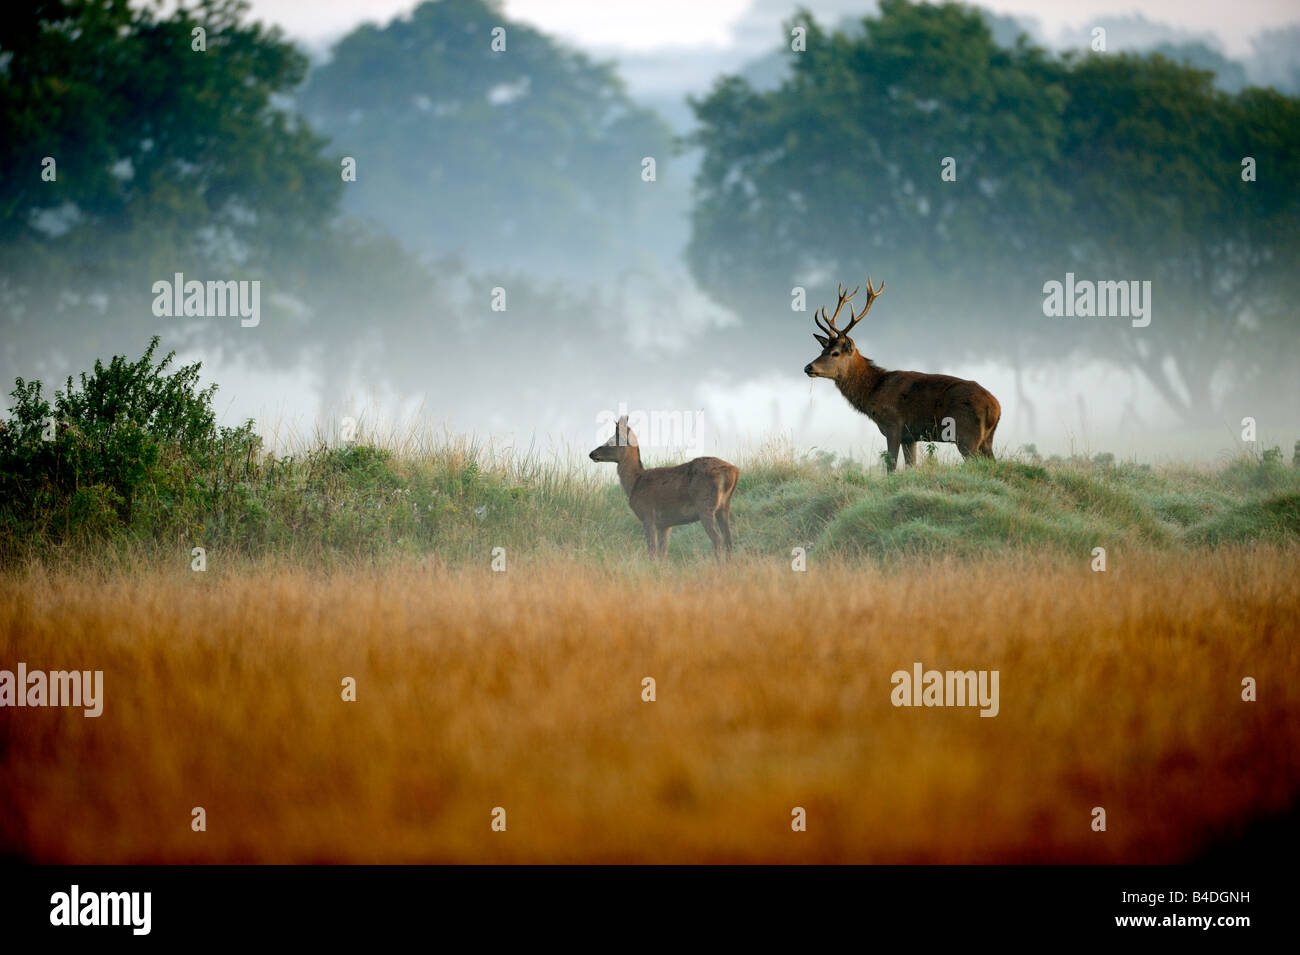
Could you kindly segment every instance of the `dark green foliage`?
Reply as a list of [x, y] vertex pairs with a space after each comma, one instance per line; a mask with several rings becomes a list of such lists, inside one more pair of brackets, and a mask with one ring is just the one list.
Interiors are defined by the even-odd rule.
[[[662, 178], [671, 152], [670, 133], [658, 117], [633, 102], [610, 64], [596, 61], [507, 16], [500, 4], [486, 0], [444, 0], [422, 3], [383, 26], [361, 25], [338, 41], [328, 61], [313, 72], [299, 97], [302, 109], [315, 125], [332, 135], [341, 154], [366, 153], [365, 168], [347, 195], [351, 207], [382, 223], [386, 231], [420, 254], [464, 255], [469, 261], [498, 268], [524, 259], [555, 273], [619, 261], [658, 200], [640, 179], [641, 157], [656, 156]], [[493, 50], [493, 30], [504, 30], [505, 51]]]
[[[169, 10], [122, 0], [22, 4], [8, 11], [0, 40], [6, 66], [0, 70], [0, 277], [0, 306], [6, 319], [28, 312], [57, 317], [44, 339], [68, 347], [68, 328], [93, 322], [101, 340], [132, 308], [147, 312], [151, 281], [179, 271], [194, 273], [238, 269], [244, 274], [283, 249], [311, 246], [334, 213], [342, 190], [336, 163], [319, 153], [325, 143], [276, 99], [303, 79], [308, 60], [274, 30], [242, 21], [247, 9], [234, 0], [206, 0]], [[192, 30], [205, 28], [207, 52], [193, 50]], [[41, 159], [56, 159], [57, 178], [42, 179]]]
[[[887, 278], [890, 297], [870, 316], [869, 347], [886, 362], [953, 352], [1020, 365], [1082, 353], [1140, 373], [1188, 423], [1200, 424], [1217, 407], [1261, 406], [1273, 396], [1295, 397], [1293, 304], [1300, 292], [1300, 272], [1291, 266], [1300, 253], [1300, 98], [1252, 87], [1231, 93], [1216, 87], [1211, 73], [1157, 54], [1053, 54], [1024, 40], [1000, 45], [975, 6], [881, 0], [878, 11], [849, 28], [825, 28], [804, 12], [787, 25], [806, 28], [807, 51], [787, 51], [788, 75], [774, 87], [757, 89], [740, 76], [720, 77], [708, 95], [692, 102], [699, 124], [692, 141], [702, 148], [688, 257], [693, 274], [706, 292], [747, 314], [755, 340], [766, 323], [773, 343], [784, 341], [785, 316], [771, 306], [809, 275], [826, 276], [808, 291], [811, 304], [832, 300], [835, 283]], [[1123, 318], [1083, 321], [1045, 317], [1043, 282], [1064, 280], [1067, 269], [1083, 280], [1149, 280], [1156, 303], [1139, 338]], [[1232, 393], [1217, 405], [1209, 385], [1220, 374], [1232, 380]], [[946, 156], [954, 164], [947, 179], [940, 174]]]
[[65, 391], [56, 392], [52, 403], [43, 396], [42, 383], [18, 379], [12, 394], [11, 417], [0, 432], [0, 523], [8, 540], [38, 532], [54, 539], [81, 534], [97, 535], [118, 527], [130, 528], [137, 517], [137, 504], [146, 496], [156, 508], [166, 509], [192, 499], [211, 506], [216, 495], [230, 492], [251, 474], [259, 442], [251, 421], [238, 428], [217, 428], [211, 404], [217, 385], [199, 388], [199, 362], [169, 372], [174, 352], [154, 363], [159, 340], [154, 336], [141, 359], [132, 362], [118, 355], [106, 365], [97, 360], [92, 374], [81, 373], [79, 385], [69, 377]]
[[[162, 5], [121, 0], [65, 0], [8, 6], [0, 32], [0, 335], [16, 350], [6, 360], [41, 361], [52, 355], [85, 368], [104, 342], [133, 349], [143, 321], [155, 323], [164, 336], [184, 334], [191, 346], [219, 336], [229, 351], [256, 351], [285, 366], [301, 358], [304, 338], [299, 312], [306, 307], [327, 377], [341, 372], [328, 364], [356, 347], [358, 313], [394, 315], [415, 302], [426, 307], [435, 272], [391, 240], [337, 218], [344, 190], [338, 154], [290, 108], [290, 97], [306, 76], [308, 59], [277, 30], [251, 20], [247, 5], [236, 0], [204, 0]], [[261, 280], [264, 314], [256, 334], [229, 338], [227, 320], [167, 324], [151, 315], [153, 284], [181, 272], [190, 280]], [[195, 50], [194, 29], [205, 29], [206, 50]], [[43, 158], [55, 159], [54, 176], [43, 178]], [[410, 340], [392, 324], [388, 338]], [[329, 335], [347, 344], [328, 347]]]

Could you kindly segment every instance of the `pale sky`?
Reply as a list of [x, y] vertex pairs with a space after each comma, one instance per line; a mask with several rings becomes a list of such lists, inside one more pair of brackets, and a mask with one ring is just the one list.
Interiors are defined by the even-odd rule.
[[[767, 9], [793, 10], [800, 0], [778, 3], [773, 0], [505, 0], [506, 14], [586, 47], [639, 51], [678, 46], [731, 46], [733, 26], [751, 5]], [[1139, 13], [1151, 20], [1162, 21], [1192, 32], [1212, 31], [1221, 38], [1230, 56], [1248, 53], [1250, 36], [1262, 29], [1300, 20], [1300, 0], [1042, 0], [987, 0], [979, 5], [998, 12], [1037, 17], [1048, 39], [1055, 39], [1064, 27], [1086, 27], [1092, 17]], [[414, 0], [251, 0], [254, 17], [279, 24], [289, 35], [313, 44], [336, 37], [364, 20], [384, 22], [416, 5]], [[865, 9], [867, 4], [833, 0], [802, 0], [821, 20], [836, 19], [848, 12]], [[788, 13], [776, 15], [775, 23]]]

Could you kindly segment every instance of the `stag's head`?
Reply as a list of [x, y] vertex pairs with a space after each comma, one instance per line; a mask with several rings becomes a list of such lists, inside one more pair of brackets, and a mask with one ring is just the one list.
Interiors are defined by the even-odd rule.
[[591, 460], [599, 462], [621, 462], [629, 454], [629, 449], [637, 447], [637, 438], [628, 425], [628, 416], [623, 416], [617, 420], [614, 434], [609, 440], [593, 449], [589, 455]]
[[858, 352], [848, 333], [864, 317], [876, 298], [883, 292], [885, 285], [883, 281], [879, 288], [873, 288], [870, 277], [868, 278], [866, 302], [860, 312], [855, 312], [850, 304], [850, 322], [843, 328], [838, 328], [836, 322], [843, 307], [853, 299], [860, 287], [848, 292], [840, 285], [838, 289], [838, 303], [835, 313], [828, 318], [824, 307], [813, 316], [817, 327], [826, 334], [814, 334], [814, 338], [822, 347], [822, 353], [805, 367], [804, 372], [810, 377], [822, 377], [838, 380], [853, 367]]

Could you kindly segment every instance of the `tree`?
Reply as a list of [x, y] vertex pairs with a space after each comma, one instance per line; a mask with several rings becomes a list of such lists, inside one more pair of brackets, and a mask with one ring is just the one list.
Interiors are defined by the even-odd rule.
[[337, 172], [320, 153], [321, 140], [273, 99], [303, 77], [307, 61], [273, 30], [241, 22], [246, 6], [234, 0], [206, 0], [164, 16], [122, 0], [43, 2], [9, 12], [0, 31], [0, 298], [11, 362], [20, 332], [24, 346], [45, 356], [56, 350], [94, 355], [108, 342], [144, 339], [159, 326], [150, 309], [152, 281], [180, 272], [212, 278], [229, 273], [251, 280], [271, 275], [287, 250], [310, 244], [335, 214], [340, 184]]
[[[875, 349], [969, 356], [1017, 365], [1035, 358], [1093, 357], [1119, 362], [1147, 376], [1187, 421], [1199, 421], [1215, 407], [1215, 383], [1279, 375], [1295, 275], [1286, 267], [1297, 255], [1300, 140], [1296, 100], [1254, 88], [1232, 96], [1214, 87], [1212, 74], [1154, 55], [1049, 56], [1021, 37], [1011, 49], [994, 44], [987, 22], [973, 9], [886, 0], [860, 33], [824, 32], [806, 13], [807, 53], [792, 54], [792, 76], [775, 90], [759, 93], [737, 77], [724, 78], [695, 107], [700, 127], [694, 138], [703, 148], [690, 252], [692, 272], [710, 295], [740, 304], [753, 333], [791, 322], [787, 305], [791, 284], [809, 284], [810, 302], [824, 301], [837, 281], [855, 283], [868, 272], [889, 282], [891, 324], [878, 306], [862, 329]], [[1151, 326], [1044, 318], [1044, 285], [1070, 272], [1091, 280], [1151, 280], [1159, 311]], [[1242, 159], [1250, 155], [1265, 172], [1254, 182], [1242, 181]], [[955, 182], [939, 175], [944, 156], [955, 161]]]
[[861, 31], [825, 33], [807, 13], [796, 21], [807, 30], [807, 51], [791, 54], [792, 77], [770, 93], [757, 93], [739, 78], [724, 78], [695, 107], [701, 126], [694, 140], [704, 148], [689, 256], [695, 277], [710, 294], [738, 303], [756, 327], [788, 323], [790, 285], [808, 285], [811, 302], [825, 300], [839, 281], [886, 277], [892, 316], [909, 315], [910, 328], [873, 315], [862, 331], [887, 347], [924, 339], [928, 347], [966, 340], [975, 351], [993, 344], [971, 333], [974, 321], [1038, 285], [1030, 266], [1044, 248], [1044, 233], [1064, 206], [1064, 192], [1049, 174], [1058, 159], [1063, 92], [1044, 54], [1021, 39], [1011, 50], [998, 47], [982, 14], [953, 4], [935, 8], [885, 0], [879, 18], [866, 18]]
[[593, 262], [606, 263], [630, 256], [655, 196], [641, 179], [643, 157], [654, 156], [660, 176], [671, 152], [669, 130], [654, 114], [633, 104], [610, 65], [595, 62], [522, 23], [508, 20], [497, 3], [480, 0], [443, 0], [424, 3], [381, 28], [364, 24], [337, 43], [328, 62], [313, 72], [299, 102], [308, 118], [332, 136], [335, 151], [358, 159], [358, 179], [348, 194], [348, 210], [373, 220], [419, 254], [458, 255], [475, 265], [521, 267], [561, 274], [587, 273]]
[[1163, 42], [1145, 52], [1161, 55], [1173, 61], [1183, 63], [1196, 69], [1212, 73], [1215, 85], [1228, 93], [1237, 93], [1249, 85], [1245, 66], [1204, 43], [1183, 43]]
[[[1076, 324], [1070, 337], [1082, 350], [1122, 363], [1142, 374], [1188, 423], [1202, 423], [1216, 412], [1215, 383], [1247, 393], [1263, 381], [1293, 381], [1294, 303], [1300, 290], [1293, 265], [1300, 249], [1300, 102], [1271, 90], [1248, 89], [1234, 96], [1215, 88], [1213, 75], [1156, 56], [1080, 56], [1061, 71], [1069, 95], [1064, 120], [1062, 177], [1073, 193], [1065, 255], [1080, 277], [1151, 280], [1154, 310], [1150, 327], [1125, 331], [1097, 324]], [[1255, 180], [1243, 179], [1243, 159], [1254, 161]]]

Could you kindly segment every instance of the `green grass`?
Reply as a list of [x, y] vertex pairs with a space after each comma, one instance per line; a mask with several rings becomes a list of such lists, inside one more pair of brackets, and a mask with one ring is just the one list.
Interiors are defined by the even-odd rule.
[[[534, 454], [503, 454], [464, 438], [446, 437], [436, 442], [406, 442], [394, 447], [316, 445], [289, 456], [263, 456], [246, 467], [217, 466], [178, 482], [173, 471], [184, 463], [166, 458], [157, 465], [159, 478], [144, 480], [124, 525], [89, 486], [54, 519], [0, 525], [0, 551], [9, 559], [138, 558], [144, 554], [188, 560], [190, 547], [202, 546], [210, 556], [269, 557], [311, 565], [370, 559], [434, 559], [448, 563], [487, 563], [493, 547], [505, 547], [509, 559], [560, 556], [629, 567], [644, 563], [641, 530], [611, 472], [581, 458], [545, 462]], [[1163, 467], [1090, 461], [973, 460], [962, 464], [929, 463], [890, 476], [852, 461], [769, 449], [737, 462], [743, 472], [733, 503], [735, 538], [741, 554], [788, 561], [793, 547], [813, 549], [820, 558], [891, 560], [949, 554], [974, 558], [1015, 551], [1087, 556], [1093, 547], [1167, 549], [1300, 539], [1300, 468], [1244, 457], [1215, 468]], [[677, 564], [707, 560], [710, 545], [699, 527], [684, 527], [673, 537], [672, 560]]]

